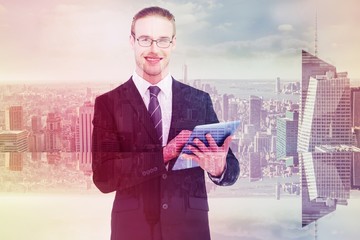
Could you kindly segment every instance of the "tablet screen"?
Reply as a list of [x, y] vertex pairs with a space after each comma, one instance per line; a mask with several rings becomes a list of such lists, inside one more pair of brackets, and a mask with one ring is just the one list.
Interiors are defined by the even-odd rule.
[[177, 159], [175, 164], [171, 170], [178, 170], [190, 168], [199, 166], [196, 161], [183, 159], [181, 156], [182, 153], [193, 154], [188, 148], [189, 144], [194, 146], [193, 140], [196, 138], [200, 139], [206, 146], [210, 146], [209, 145], [206, 139], [206, 133], [210, 133], [218, 146], [222, 146], [225, 140], [228, 136], [233, 135], [236, 130], [240, 125], [240, 121], [234, 121], [230, 122], [226, 122], [210, 124], [203, 125], [199, 125], [195, 127], [187, 142], [183, 148], [180, 155]]

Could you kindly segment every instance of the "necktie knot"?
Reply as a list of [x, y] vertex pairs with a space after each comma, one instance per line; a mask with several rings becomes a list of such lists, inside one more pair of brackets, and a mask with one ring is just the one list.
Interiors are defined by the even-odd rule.
[[153, 96], [157, 97], [157, 96], [161, 90], [158, 86], [151, 86], [149, 87], [150, 95]]

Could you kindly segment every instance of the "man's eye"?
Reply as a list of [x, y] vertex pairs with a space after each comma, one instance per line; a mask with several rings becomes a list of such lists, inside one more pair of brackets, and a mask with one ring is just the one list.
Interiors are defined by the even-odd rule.
[[142, 38], [144, 39], [140, 39], [140, 41], [145, 42], [151, 42], [151, 39], [149, 38]]

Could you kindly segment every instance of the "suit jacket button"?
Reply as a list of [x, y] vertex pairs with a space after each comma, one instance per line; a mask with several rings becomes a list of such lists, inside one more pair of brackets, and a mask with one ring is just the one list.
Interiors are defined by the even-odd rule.
[[168, 204], [164, 203], [162, 206], [162, 207], [164, 210], [168, 209]]
[[167, 179], [167, 174], [163, 173], [165, 174], [162, 174], [162, 177], [164, 180]]

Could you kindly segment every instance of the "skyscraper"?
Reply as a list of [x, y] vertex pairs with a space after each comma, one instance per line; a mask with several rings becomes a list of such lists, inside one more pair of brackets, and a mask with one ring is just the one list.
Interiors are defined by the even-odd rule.
[[281, 92], [280, 83], [280, 78], [278, 77], [276, 78], [275, 87], [275, 93], [280, 93]]
[[12, 106], [7, 109], [5, 117], [5, 121], [6, 129], [9, 130], [20, 130], [18, 131], [24, 130], [23, 110], [22, 106]]
[[299, 126], [301, 126], [302, 125], [303, 115], [305, 104], [307, 97], [308, 89], [310, 78], [311, 77], [316, 77], [316, 75], [324, 75], [329, 71], [336, 72], [336, 68], [330, 64], [325, 62], [317, 57], [303, 50], [302, 53], [302, 73], [301, 92], [301, 96], [299, 120]]
[[355, 140], [355, 145], [358, 147], [360, 147], [360, 87], [356, 87], [358, 88], [351, 88], [351, 120], [353, 132]]
[[335, 150], [332, 152], [315, 152], [301, 153], [299, 156], [302, 168], [302, 207], [303, 227], [335, 210], [337, 204], [346, 204], [350, 196], [350, 175], [351, 163], [353, 152], [338, 152]]
[[351, 145], [352, 141], [351, 132], [350, 87], [350, 81], [346, 73], [341, 73], [337, 72], [335, 67], [304, 51], [302, 53], [302, 86], [299, 119], [298, 138], [298, 144], [299, 160], [301, 168], [302, 180], [302, 199], [303, 227], [335, 210], [337, 204], [347, 204], [347, 200], [350, 195], [350, 170], [352, 155], [351, 151], [340, 150], [335, 146], [340, 145]]
[[62, 145], [62, 133], [61, 118], [58, 114], [54, 113], [48, 113], [46, 121], [45, 140], [45, 147], [47, 152], [54, 152], [61, 151]]
[[24, 152], [28, 150], [28, 146], [27, 137], [28, 133], [25, 131], [0, 131], [0, 151], [3, 152]]
[[223, 121], [228, 121], [229, 117], [229, 96], [226, 94], [224, 94], [223, 97]]
[[354, 152], [351, 166], [351, 180], [352, 188], [360, 190], [360, 152]]
[[360, 87], [356, 87], [358, 88], [351, 88], [351, 118], [352, 126], [360, 128]]
[[328, 64], [306, 52], [303, 52], [303, 62], [302, 66], [303, 70], [301, 105], [299, 119], [298, 144], [298, 152], [305, 152], [314, 151], [315, 146], [329, 144], [333, 145], [340, 144], [351, 144], [350, 101], [350, 81], [347, 77], [347, 73], [337, 73], [335, 67]]
[[79, 108], [79, 145], [80, 163], [80, 167], [83, 171], [87, 172], [91, 172], [92, 155], [91, 152], [92, 138], [92, 134], [93, 128], [92, 121], [94, 114], [94, 105], [90, 102], [85, 102], [84, 105]]
[[260, 153], [256, 152], [250, 152], [248, 153], [249, 161], [249, 182], [256, 181], [262, 178], [261, 162]]
[[256, 96], [251, 95], [249, 99], [249, 124], [253, 124], [255, 128], [256, 131], [259, 131], [260, 129], [261, 109], [262, 105], [262, 99]]
[[41, 117], [36, 115], [34, 115], [33, 117], [32, 115], [31, 122], [31, 128], [33, 133], [38, 133], [42, 130]]
[[188, 82], [188, 67], [185, 63], [183, 66], [183, 83], [187, 84]]
[[14, 171], [21, 171], [23, 167], [23, 153], [27, 151], [28, 149], [28, 139], [27, 141], [28, 133], [25, 131], [0, 131], [0, 152], [1, 152], [5, 153], [5, 160], [9, 162], [9, 170]]
[[276, 158], [279, 159], [284, 157], [293, 156], [297, 156], [297, 147], [298, 127], [298, 123], [299, 115], [298, 111], [287, 111], [285, 117], [277, 119], [277, 131], [276, 154]]
[[266, 133], [261, 132], [257, 132], [254, 138], [254, 152], [261, 152], [266, 153], [270, 152], [271, 146], [271, 135], [270, 135]]

